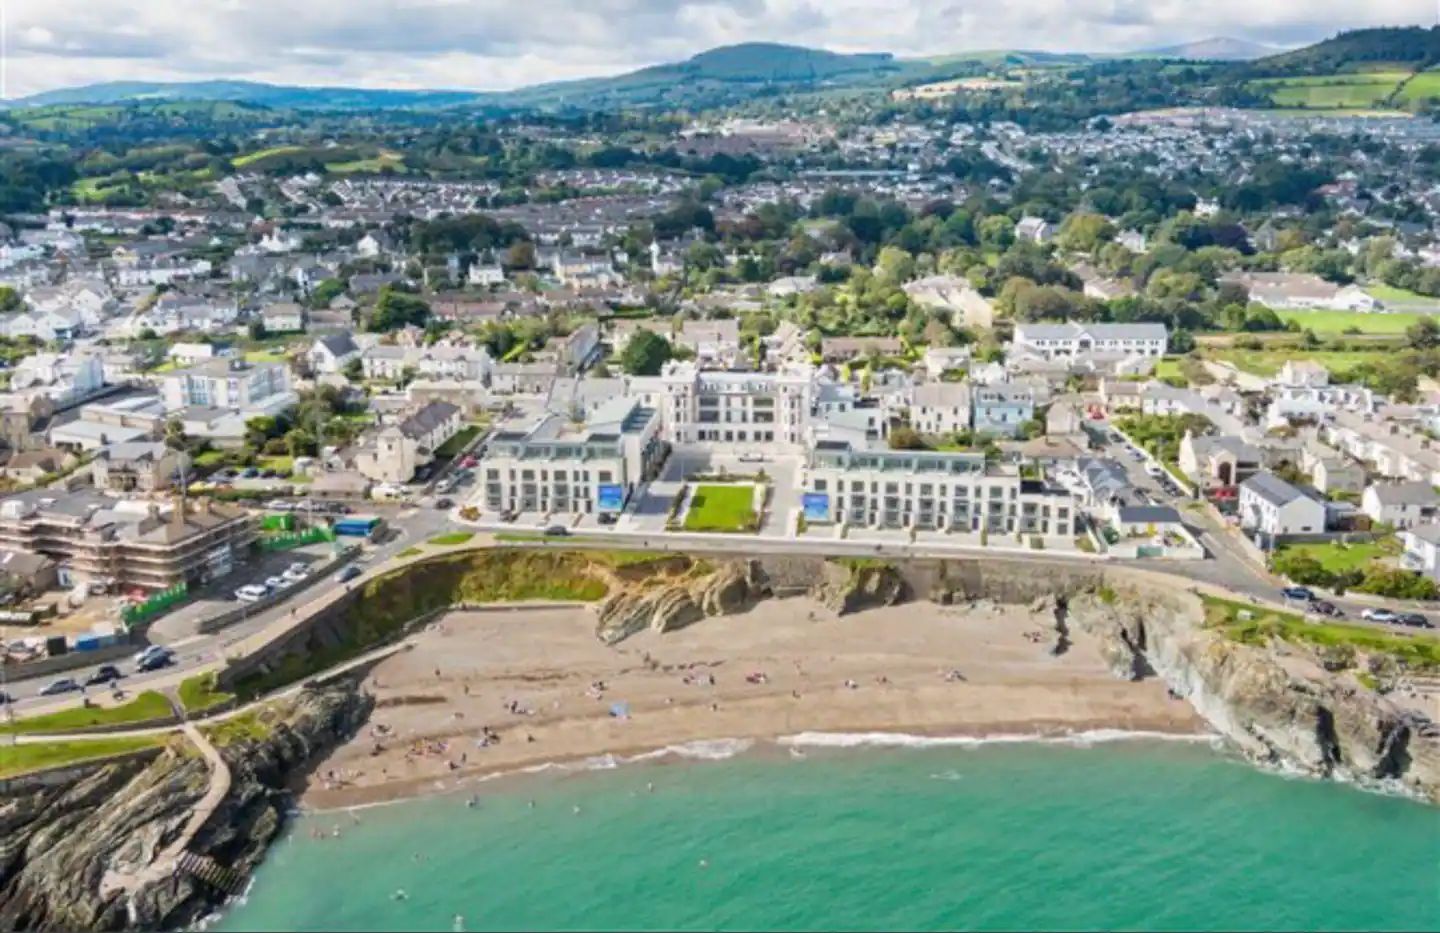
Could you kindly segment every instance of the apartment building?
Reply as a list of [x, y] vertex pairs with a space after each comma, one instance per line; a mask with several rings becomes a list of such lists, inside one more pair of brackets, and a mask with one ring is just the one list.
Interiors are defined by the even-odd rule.
[[1117, 353], [1134, 356], [1160, 357], [1167, 351], [1168, 335], [1166, 327], [1158, 323], [1133, 323], [1127, 324], [1066, 322], [1062, 324], [1019, 324], [1015, 328], [1010, 348], [1011, 355], [1029, 354], [1048, 359], [1065, 359], [1093, 353]]
[[66, 493], [50, 490], [35, 490], [10, 496], [0, 503], [0, 549], [43, 555], [56, 561], [61, 586], [98, 581], [112, 587], [160, 590], [182, 583], [199, 584], [224, 577], [244, 555], [258, 533], [252, 515], [238, 507], [199, 499], [182, 512], [179, 505], [107, 498], [91, 491]]
[[585, 414], [582, 419], [549, 411], [528, 425], [516, 424], [498, 429], [489, 442], [481, 466], [484, 510], [491, 513], [534, 512], [549, 514], [620, 513], [640, 483], [652, 478], [664, 459], [666, 447], [660, 436], [661, 417], [656, 410], [631, 397], [618, 396]]
[[298, 399], [291, 387], [290, 372], [285, 364], [274, 362], [251, 363], [239, 358], [218, 358], [188, 368], [171, 371], [162, 377], [160, 387], [167, 411], [173, 412], [189, 408], [211, 408], [237, 411], [247, 417], [276, 414], [296, 404]]
[[903, 451], [862, 447], [847, 441], [819, 441], [809, 453], [805, 501], [807, 522], [836, 523], [872, 528], [907, 528], [956, 532], [1021, 533], [1068, 537], [1074, 533], [1075, 503], [1067, 492], [988, 464], [983, 454]]
[[671, 363], [657, 376], [632, 378], [630, 391], [657, 410], [668, 440], [676, 444], [713, 443], [744, 445], [779, 445], [798, 451], [804, 447], [810, 423], [814, 390], [814, 371], [811, 366], [795, 367], [772, 373], [705, 371], [688, 362]]

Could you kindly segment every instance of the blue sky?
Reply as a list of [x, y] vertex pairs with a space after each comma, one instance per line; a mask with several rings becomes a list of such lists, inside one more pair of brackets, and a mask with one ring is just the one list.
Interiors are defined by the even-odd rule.
[[155, 0], [0, 0], [6, 19], [5, 89], [11, 96], [95, 81], [230, 78], [319, 85], [501, 89], [544, 81], [612, 73], [683, 57], [716, 45], [755, 40], [782, 41], [848, 51], [890, 51], [900, 55], [926, 55], [978, 49], [1025, 48], [1058, 51], [1121, 51], [1224, 35], [1283, 45], [1301, 44], [1353, 26], [1435, 23], [1436, 0], [942, 0], [528, 0]]

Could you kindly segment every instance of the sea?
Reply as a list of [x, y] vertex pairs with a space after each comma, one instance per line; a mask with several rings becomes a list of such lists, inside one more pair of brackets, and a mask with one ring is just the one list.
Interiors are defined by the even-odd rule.
[[626, 762], [606, 758], [478, 784], [464, 791], [362, 809], [301, 814], [262, 865], [246, 895], [206, 925], [220, 931], [339, 930], [1047, 930], [1104, 929], [1411, 930], [1440, 928], [1440, 808], [1351, 786], [1258, 770], [1210, 742], [1096, 732], [1060, 741], [936, 739], [887, 735], [801, 735], [775, 743], [709, 742], [675, 748]]

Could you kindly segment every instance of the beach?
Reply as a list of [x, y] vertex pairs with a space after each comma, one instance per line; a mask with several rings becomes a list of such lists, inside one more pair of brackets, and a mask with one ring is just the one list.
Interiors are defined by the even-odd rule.
[[703, 620], [676, 633], [642, 633], [612, 648], [595, 639], [593, 613], [585, 608], [450, 613], [413, 638], [408, 647], [371, 669], [364, 688], [376, 695], [376, 708], [361, 733], [319, 762], [302, 790], [304, 807], [318, 809], [351, 807], [457, 789], [480, 777], [608, 755], [620, 758], [683, 745], [691, 756], [724, 755], [734, 742], [775, 739], [802, 733], [897, 733], [932, 736], [1052, 735], [1105, 729], [1179, 734], [1204, 732], [1199, 716], [1157, 682], [1127, 683], [1108, 673], [1093, 644], [1080, 634], [1064, 655], [1052, 656], [1053, 621], [1019, 606], [909, 604], [838, 617], [807, 598], [768, 601], [743, 614]]

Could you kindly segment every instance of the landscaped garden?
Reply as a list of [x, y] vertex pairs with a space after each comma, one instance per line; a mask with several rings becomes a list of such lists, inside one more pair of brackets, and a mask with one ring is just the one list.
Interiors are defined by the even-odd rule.
[[759, 531], [759, 517], [754, 508], [755, 488], [753, 484], [733, 485], [719, 485], [707, 484], [698, 486], [692, 494], [683, 522], [683, 530], [698, 532], [746, 533]]

